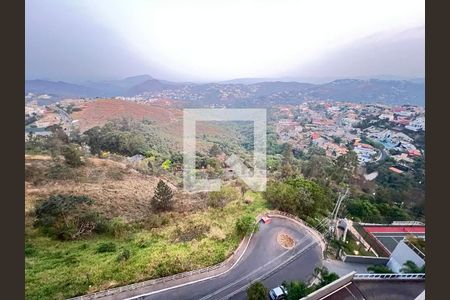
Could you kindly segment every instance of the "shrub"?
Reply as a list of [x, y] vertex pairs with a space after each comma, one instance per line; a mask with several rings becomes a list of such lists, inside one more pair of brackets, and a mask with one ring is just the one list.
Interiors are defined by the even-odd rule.
[[75, 179], [79, 176], [77, 176], [77, 172], [73, 169], [64, 164], [58, 163], [57, 163], [50, 167], [47, 177], [51, 179], [58, 180], [68, 180]]
[[372, 265], [367, 268], [367, 272], [368, 271], [372, 273], [394, 273], [389, 267], [382, 265]]
[[26, 242], [25, 245], [25, 250], [24, 248], [25, 256], [31, 256], [35, 254], [36, 254], [36, 250], [32, 244]]
[[81, 153], [74, 144], [73, 144], [65, 146], [62, 150], [62, 153], [65, 159], [66, 164], [70, 166], [71, 167], [80, 167], [82, 164], [81, 157]]
[[96, 212], [83, 212], [78, 216], [76, 218], [76, 225], [77, 231], [76, 235], [71, 238], [73, 239], [82, 236], [91, 234], [92, 232], [99, 233], [105, 233], [107, 226], [107, 220]]
[[124, 176], [125, 170], [119, 167], [111, 167], [113, 168], [109, 168], [106, 173], [106, 177], [113, 180], [123, 180]]
[[195, 239], [199, 240], [205, 237], [207, 233], [208, 233], [210, 229], [210, 225], [200, 224], [188, 224], [188, 226], [186, 229], [182, 229], [179, 227], [176, 228], [174, 232], [174, 241], [179, 242], [185, 242], [190, 241]]
[[407, 260], [403, 265], [403, 266], [400, 270], [401, 273], [425, 273], [425, 265], [421, 266], [423, 267], [418, 267], [417, 264], [410, 260]]
[[131, 254], [130, 250], [126, 249], [124, 249], [117, 257], [117, 261], [119, 261], [119, 262], [128, 260], [131, 256]]
[[256, 282], [252, 283], [247, 290], [247, 299], [250, 300], [264, 300], [268, 299], [268, 290], [261, 281], [256, 281]]
[[306, 296], [315, 289], [311, 288], [307, 288], [309, 287], [302, 281], [292, 281], [285, 285], [288, 293], [287, 294], [287, 300], [297, 300], [302, 298]]
[[112, 242], [107, 242], [109, 243], [101, 243], [97, 248], [96, 252], [99, 253], [106, 253], [115, 252], [117, 248], [116, 244]]
[[66, 195], [58, 194], [50, 197], [37, 205], [35, 209], [35, 214], [36, 218], [34, 224], [35, 226], [40, 228], [47, 234], [62, 240], [72, 240], [96, 232], [101, 232], [106, 220], [97, 213], [86, 211], [87, 207], [93, 203], [93, 200], [85, 196]]
[[222, 208], [228, 203], [232, 201], [238, 200], [240, 198], [240, 194], [238, 190], [235, 188], [228, 186], [223, 186], [220, 191], [215, 191], [208, 193], [208, 198], [207, 205], [216, 208]]
[[238, 235], [243, 236], [248, 235], [254, 231], [257, 227], [257, 226], [253, 217], [248, 215], [238, 219], [236, 223], [236, 230], [238, 234]]
[[45, 180], [45, 174], [43, 170], [43, 169], [33, 165], [25, 165], [25, 181], [33, 183], [35, 185], [37, 185], [41, 183]]
[[115, 218], [113, 219], [107, 223], [107, 232], [116, 238], [121, 238], [123, 237], [129, 232], [130, 226], [126, 223], [120, 218]]
[[149, 229], [158, 228], [165, 225], [169, 223], [169, 219], [167, 216], [159, 214], [150, 214], [143, 220], [143, 224], [144, 228]]
[[156, 266], [155, 271], [158, 277], [163, 277], [168, 276], [174, 274], [181, 273], [187, 270], [187, 269], [183, 264], [181, 260], [177, 257], [172, 257], [167, 256], [160, 258], [163, 260]]
[[137, 247], [142, 248], [140, 249], [146, 248], [150, 245], [150, 241], [149, 240], [144, 238], [139, 238], [141, 239], [138, 239], [135, 243]]

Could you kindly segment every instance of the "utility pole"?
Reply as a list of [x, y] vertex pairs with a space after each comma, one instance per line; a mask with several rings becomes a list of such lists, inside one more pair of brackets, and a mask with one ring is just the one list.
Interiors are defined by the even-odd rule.
[[337, 219], [338, 213], [340, 209], [342, 203], [347, 196], [349, 191], [349, 189], [347, 186], [345, 193], [342, 195], [341, 193], [339, 196], [335, 206], [331, 215], [332, 217], [330, 227], [330, 233], [334, 233], [336, 231], [337, 223]]

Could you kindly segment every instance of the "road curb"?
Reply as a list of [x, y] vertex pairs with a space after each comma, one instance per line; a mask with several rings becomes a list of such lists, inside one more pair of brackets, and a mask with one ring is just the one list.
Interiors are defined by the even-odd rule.
[[322, 255], [323, 257], [323, 253], [326, 249], [326, 241], [322, 234], [318, 231], [316, 229], [312, 228], [301, 219], [291, 214], [280, 211], [275, 210], [271, 210], [266, 213], [269, 217], [276, 217], [289, 219], [295, 222], [306, 229], [320, 241], [320, 245], [322, 249]]
[[139, 288], [148, 287], [157, 284], [164, 283], [189, 277], [217, 270], [221, 268], [226, 268], [221, 274], [228, 272], [234, 265], [243, 256], [253, 234], [246, 237], [242, 239], [240, 243], [236, 249], [226, 260], [218, 264], [208, 267], [191, 271], [176, 274], [169, 276], [153, 279], [131, 284], [113, 288], [106, 290], [71, 298], [67, 300], [88, 300], [102, 298], [115, 295], [121, 293], [128, 292]]

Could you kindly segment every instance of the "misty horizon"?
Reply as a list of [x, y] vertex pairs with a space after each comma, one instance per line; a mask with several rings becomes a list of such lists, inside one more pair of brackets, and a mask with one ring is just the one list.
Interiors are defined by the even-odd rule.
[[[424, 1], [379, 1], [363, 5], [356, 1], [350, 0], [338, 3], [323, 1], [316, 3], [297, 1], [288, 1], [276, 5], [270, 2], [234, 1], [218, 1], [213, 5], [207, 1], [197, 0], [187, 4], [176, 0], [147, 2], [138, 0], [127, 3], [113, 1], [103, 2], [42, 0], [38, 2], [26, 1], [26, 80], [39, 79], [80, 83], [87, 81], [99, 81], [118, 80], [140, 74], [147, 74], [158, 79], [179, 82], [219, 82], [246, 78], [255, 79], [259, 78], [311, 82], [322, 82], [345, 78], [423, 78], [425, 68]], [[247, 21], [252, 13], [252, 22]]]

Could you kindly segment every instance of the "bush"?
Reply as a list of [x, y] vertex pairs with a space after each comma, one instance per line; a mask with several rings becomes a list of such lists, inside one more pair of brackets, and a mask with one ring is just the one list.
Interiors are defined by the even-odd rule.
[[175, 274], [181, 273], [187, 270], [187, 269], [179, 258], [175, 256], [176, 257], [171, 257], [167, 255], [161, 258], [161, 262], [156, 266], [155, 271], [157, 276], [159, 277], [163, 277]]
[[228, 203], [232, 201], [238, 200], [240, 198], [240, 194], [238, 190], [235, 188], [227, 186], [223, 186], [220, 191], [214, 191], [209, 193], [208, 196], [207, 205], [216, 208], [222, 208]]
[[119, 167], [112, 167], [108, 169], [106, 173], [106, 177], [113, 180], [119, 180], [117, 181], [123, 180], [126, 170], [123, 169]]
[[25, 256], [34, 256], [32, 255], [36, 254], [36, 250], [32, 244], [26, 242], [25, 244], [25, 248], [24, 250]]
[[255, 223], [255, 219], [251, 216], [247, 215], [238, 219], [236, 223], [236, 232], [241, 236], [245, 236], [250, 234], [255, 230], [257, 229], [257, 225]]
[[71, 167], [80, 167], [82, 164], [81, 157], [81, 153], [76, 146], [76, 145], [73, 144], [65, 146], [62, 150], [62, 153], [65, 159], [66, 164], [70, 166]]
[[116, 244], [112, 242], [107, 242], [109, 243], [101, 243], [97, 248], [96, 252], [99, 253], [106, 253], [115, 252], [117, 248]]
[[107, 223], [107, 232], [116, 238], [121, 238], [125, 236], [129, 231], [131, 227], [120, 218], [115, 218], [113, 219]]
[[118, 255], [116, 260], [119, 262], [128, 260], [131, 256], [131, 254], [130, 250], [126, 249], [125, 249]]
[[50, 196], [50, 197], [37, 205], [35, 209], [35, 214], [36, 218], [34, 224], [35, 226], [40, 228], [47, 234], [62, 240], [72, 240], [96, 232], [100, 233], [104, 227], [106, 220], [97, 213], [87, 211], [87, 207], [93, 203], [93, 200], [85, 196], [66, 195], [59, 194]]
[[302, 298], [306, 296], [314, 290], [313, 288], [308, 288], [308, 286], [302, 281], [293, 281], [286, 284], [286, 288], [288, 293], [286, 299], [289, 300], [297, 300]]
[[261, 281], [256, 281], [256, 282], [252, 283], [247, 290], [247, 299], [250, 300], [264, 300], [268, 299], [268, 290]]
[[33, 165], [25, 165], [25, 181], [33, 183], [35, 185], [37, 185], [45, 181], [45, 174], [43, 170], [43, 169]]
[[315, 271], [315, 275], [320, 279], [319, 283], [315, 285], [314, 289], [318, 289], [329, 284], [334, 281], [338, 279], [339, 279], [339, 275], [333, 272], [330, 273], [328, 269], [325, 267], [316, 267], [314, 271]]
[[173, 235], [173, 240], [177, 242], [187, 242], [196, 239], [196, 240], [200, 240], [206, 236], [210, 229], [210, 225], [200, 224], [188, 224], [188, 228], [182, 229], [179, 227], [176, 228]]
[[56, 180], [69, 180], [78, 178], [77, 173], [74, 169], [73, 169], [64, 164], [58, 163], [57, 163], [50, 167], [48, 175], [47, 174], [48, 178]]
[[135, 243], [137, 247], [142, 249], [147, 248], [150, 244], [151, 243], [150, 240], [143, 238], [139, 238], [141, 239], [138, 239]]
[[143, 224], [144, 228], [149, 229], [158, 228], [165, 225], [169, 223], [169, 219], [167, 216], [158, 214], [150, 214], [143, 220]]
[[372, 273], [394, 273], [389, 267], [382, 265], [372, 265], [367, 268], [367, 272], [368, 271]]

